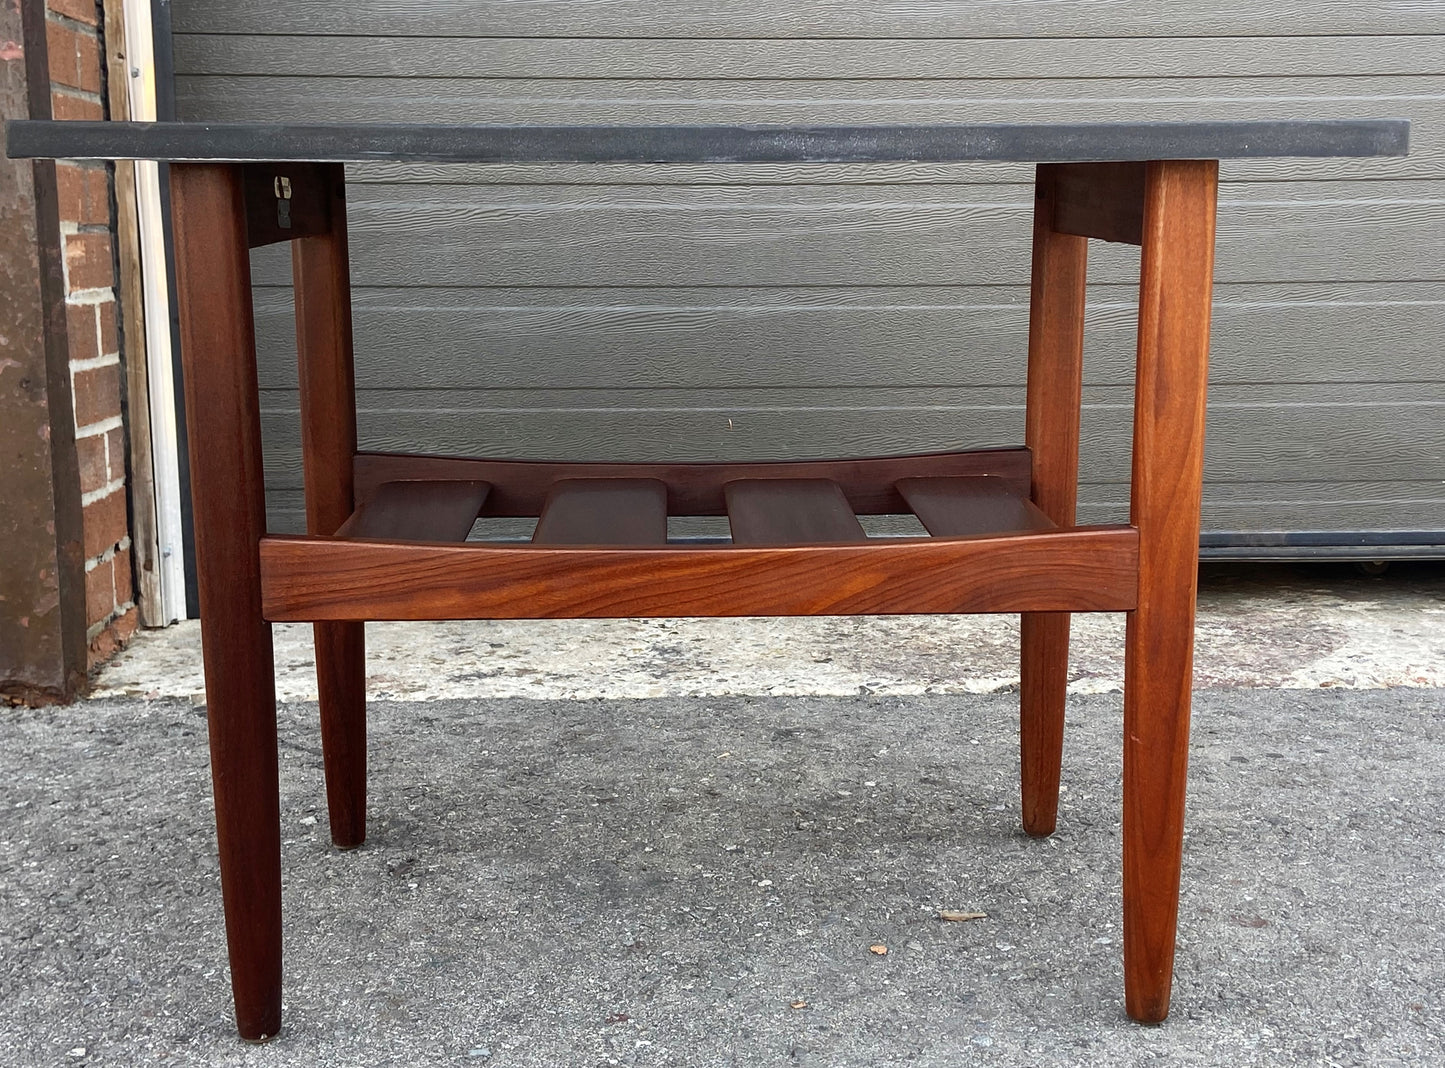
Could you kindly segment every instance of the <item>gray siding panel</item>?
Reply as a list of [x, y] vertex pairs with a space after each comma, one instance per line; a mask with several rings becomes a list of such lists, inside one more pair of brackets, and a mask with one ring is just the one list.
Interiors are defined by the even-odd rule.
[[[354, 283], [381, 286], [403, 280], [442, 286], [724, 286], [746, 282], [755, 286], [1012, 284], [1028, 278], [1031, 204], [1026, 186], [895, 187], [854, 190], [846, 199], [831, 187], [465, 187], [369, 186], [356, 190], [349, 202]], [[1372, 183], [1234, 184], [1221, 195], [1216, 278], [1222, 282], [1376, 281], [1445, 278], [1445, 181], [1392, 183], [1387, 191]], [[1138, 253], [1131, 247], [1101, 245], [1094, 248], [1090, 279], [1117, 283], [1138, 277]], [[259, 259], [258, 280], [274, 284], [290, 277], [286, 250], [279, 247]]]
[[701, 38], [890, 38], [1135, 37], [1158, 38], [1316, 35], [1439, 34], [1445, 19], [1436, 0], [1376, 0], [1372, 3], [1342, 3], [1338, 0], [1291, 0], [1276, 4], [1253, 0], [1081, 0], [1031, 0], [1027, 3], [988, 3], [975, 0], [786, 0], [769, 4], [750, 0], [418, 0], [338, 4], [331, 0], [190, 0], [175, 3], [175, 27], [180, 33], [215, 32], [250, 34], [339, 34], [367, 36]]
[[[383, 451], [407, 450], [552, 459], [587, 457], [619, 461], [662, 459], [707, 460], [722, 455], [745, 460], [868, 454], [883, 439], [902, 452], [1015, 444], [1023, 430], [1022, 389], [1014, 387], [910, 389], [869, 387], [807, 390], [726, 390], [612, 389], [590, 390], [449, 390], [441, 400], [432, 390], [369, 390], [357, 416], [362, 446]], [[1206, 469], [1209, 478], [1237, 481], [1411, 480], [1438, 484], [1445, 480], [1445, 397], [1421, 398], [1416, 387], [1393, 385], [1356, 387], [1348, 402], [1329, 386], [1220, 386], [1211, 404]], [[1090, 484], [1128, 481], [1132, 391], [1122, 387], [1087, 388], [1081, 477]], [[295, 417], [295, 398], [289, 391], [263, 397], [263, 414], [281, 426]], [[273, 454], [276, 470], [299, 472], [299, 440], [285, 440]], [[1438, 428], [1422, 441], [1415, 431], [1421, 424]], [[1338, 447], [1323, 451], [1317, 444], [1325, 435]]]
[[[178, 92], [183, 117], [201, 119], [589, 122], [877, 122], [1406, 117], [1415, 120], [1411, 158], [1400, 160], [1231, 162], [1222, 194], [1204, 522], [1212, 530], [1445, 529], [1445, 71], [1445, 4], [1416, 0], [1369, 4], [1078, 0], [998, 5], [966, 0], [757, 4], [738, 0], [643, 0], [361, 3], [176, 1]], [[706, 459], [861, 454], [1014, 443], [1021, 438], [1030, 170], [1022, 166], [884, 166], [350, 167], [361, 440], [366, 447], [507, 456]], [[1125, 515], [1136, 249], [1096, 245], [1092, 251], [1081, 517], [1092, 522]], [[269, 505], [277, 530], [302, 526], [289, 267], [282, 249], [255, 254]]]
[[[358, 379], [363, 388], [470, 389], [482, 382], [495, 389], [771, 388], [986, 386], [1016, 383], [1027, 329], [1027, 288], [943, 287], [638, 288], [620, 296], [614, 289], [367, 287], [353, 291]], [[1411, 382], [1438, 386], [1445, 333], [1445, 283], [1330, 283], [1318, 285], [1217, 285], [1211, 351], [1211, 381], [1217, 385], [1320, 381], [1335, 383]], [[1133, 285], [1095, 286], [1087, 320], [1085, 381], [1092, 386], [1132, 382], [1136, 308]], [[261, 383], [267, 389], [294, 388], [296, 376], [294, 328], [289, 289], [264, 287], [257, 296], [257, 324]], [[828, 361], [796, 359], [800, 348], [830, 353]]]
[[275, 35], [194, 34], [177, 38], [175, 68], [186, 75], [411, 79], [602, 79], [654, 81], [660, 79], [854, 80], [988, 79], [1015, 82], [1026, 79], [1116, 79], [1136, 77], [1205, 79], [1316, 76], [1325, 70], [1360, 75], [1432, 76], [1440, 70], [1440, 41], [1430, 36], [1268, 38], [920, 40], [733, 40], [517, 38], [498, 48], [491, 41], [452, 37], [417, 38], [400, 47], [391, 37], [332, 36], [291, 37], [278, 49]]

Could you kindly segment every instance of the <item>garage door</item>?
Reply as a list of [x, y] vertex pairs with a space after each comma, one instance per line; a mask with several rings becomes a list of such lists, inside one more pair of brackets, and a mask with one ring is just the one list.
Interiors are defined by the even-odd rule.
[[[1390, 540], [1445, 543], [1445, 46], [1445, 6], [1231, 0], [1200, 11], [1193, 0], [1035, 3], [680, 0], [377, 2], [175, 0], [177, 102], [182, 119], [586, 123], [799, 123], [1396, 117], [1415, 119], [1412, 156], [1402, 160], [1227, 163], [1222, 187], [1205, 497], [1206, 545], [1271, 541], [1273, 532], [1320, 532], [1323, 543], [1352, 541], [1351, 531], [1391, 531]], [[1028, 168], [979, 164], [873, 166], [357, 166], [349, 169], [361, 440], [364, 447], [507, 457], [705, 460], [840, 456], [1021, 442], [1030, 204]], [[1126, 514], [1136, 249], [1096, 245], [1091, 265], [1081, 520], [1114, 521]], [[286, 251], [272, 246], [254, 255], [272, 528], [296, 530], [304, 523]]]

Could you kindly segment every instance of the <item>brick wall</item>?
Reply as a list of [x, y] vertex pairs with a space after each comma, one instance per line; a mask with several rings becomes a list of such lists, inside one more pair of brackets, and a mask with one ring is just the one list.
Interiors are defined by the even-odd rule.
[[[111, 166], [105, 163], [58, 163], [57, 172], [58, 207], [64, 254], [67, 329], [82, 499], [86, 582], [87, 635], [91, 667], [113, 654], [134, 633], [137, 623], [127, 505], [127, 452], [123, 371], [116, 291]], [[46, 26], [52, 109], [55, 119], [102, 119], [107, 117], [100, 6], [90, 0], [48, 0]]]

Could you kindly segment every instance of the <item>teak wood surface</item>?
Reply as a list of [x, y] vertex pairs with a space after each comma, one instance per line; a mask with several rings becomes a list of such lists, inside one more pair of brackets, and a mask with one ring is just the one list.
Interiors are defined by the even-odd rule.
[[222, 890], [238, 1031], [244, 1039], [260, 1040], [278, 1033], [281, 1013], [281, 928], [279, 795], [273, 652], [270, 629], [261, 611], [259, 544], [265, 532], [261, 435], [244, 188], [238, 167], [226, 164], [191, 164], [171, 169], [171, 195], [186, 412], [192, 440], [191, 481], [208, 722]]
[[881, 540], [813, 545], [715, 547], [564, 547], [525, 545], [444, 545], [270, 536], [261, 546], [265, 617], [270, 621], [695, 617], [1128, 610], [1136, 604], [1137, 534], [1131, 526], [1077, 528], [1021, 536]]
[[[1119, 199], [1127, 200], [1134, 164], [1040, 165], [1036, 174], [1025, 425], [1025, 440], [1032, 457], [1031, 499], [1043, 514], [1060, 527], [1075, 522], [1082, 388], [1087, 239], [1071, 231], [1115, 233]], [[1021, 616], [1020, 701], [1021, 819], [1028, 834], [1045, 837], [1055, 830], [1062, 760], [1070, 623], [1069, 614], [1031, 612]], [[1070, 232], [1060, 232], [1064, 214], [1071, 218]]]
[[[1217, 167], [1213, 160], [1041, 165], [1036, 179], [1025, 448], [946, 455], [770, 464], [536, 463], [357, 452], [343, 175], [338, 164], [182, 163], [171, 168], [187, 407], [193, 441], [192, 479], [221, 873], [238, 1029], [249, 1040], [274, 1035], [280, 1024], [281, 926], [276, 734], [269, 620], [314, 621], [329, 809], [335, 843], [353, 847], [365, 838], [364, 620], [993, 611], [1023, 613], [1021, 727], [1023, 823], [1030, 834], [1050, 834], [1057, 818], [1070, 611], [1127, 612], [1123, 831], [1126, 1006], [1133, 1018], [1156, 1022], [1168, 1013], [1181, 857]], [[1130, 525], [1075, 527], [1087, 242], [1092, 237], [1141, 245], [1141, 284]], [[266, 536], [248, 246], [289, 238], [293, 241], [308, 535]], [[735, 542], [726, 545], [666, 544], [670, 515], [729, 515]], [[540, 517], [533, 544], [465, 542], [476, 515]], [[856, 515], [917, 514], [931, 538], [868, 539]]]
[[[247, 197], [248, 228], [251, 247], [291, 234], [304, 480], [308, 532], [314, 535], [333, 535], [354, 511], [352, 459], [357, 451], [354, 373], [344, 169], [338, 164], [310, 164], [276, 168], [249, 166], [241, 169]], [[323, 754], [332, 840], [338, 847], [355, 847], [364, 840], [366, 783], [365, 664], [364, 625], [358, 622], [316, 622], [313, 627]], [[283, 176], [290, 186], [278, 188]]]
[[1207, 360], [1214, 252], [1218, 162], [1179, 161], [1148, 164], [1145, 187], [1130, 522], [1140, 531], [1139, 606], [1126, 617], [1123, 801], [1125, 1007], [1134, 1019], [1160, 1022], [1168, 1013], [1174, 955], [1182, 850], [1204, 444]]

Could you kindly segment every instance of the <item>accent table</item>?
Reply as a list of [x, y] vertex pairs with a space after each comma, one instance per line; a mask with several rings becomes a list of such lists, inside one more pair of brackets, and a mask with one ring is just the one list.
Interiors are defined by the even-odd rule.
[[[273, 1037], [280, 1027], [282, 918], [277, 749], [271, 622], [313, 621], [331, 838], [339, 848], [357, 847], [365, 836], [364, 620], [1021, 612], [1022, 820], [1031, 836], [1055, 829], [1063, 733], [1070, 612], [1127, 612], [1123, 808], [1124, 959], [1127, 1012], [1138, 1021], [1162, 1021], [1169, 1009], [1182, 848], [1218, 162], [1224, 158], [1401, 156], [1408, 150], [1408, 122], [1393, 120], [1258, 122], [814, 127], [580, 127], [11, 122], [6, 132], [10, 157], [168, 160], [188, 427], [194, 516], [210, 739], [224, 905], [238, 1030], [248, 1041]], [[344, 162], [669, 163], [1036, 162], [1025, 447], [937, 455], [778, 463], [642, 464], [491, 461], [357, 450]], [[1075, 525], [1087, 243], [1090, 238], [1142, 246], [1129, 524]], [[249, 248], [292, 242], [308, 535], [266, 533]], [[728, 516], [729, 544], [668, 543], [669, 516]], [[537, 517], [532, 543], [467, 541], [477, 516]], [[857, 515], [916, 514], [929, 537], [867, 538]]]

